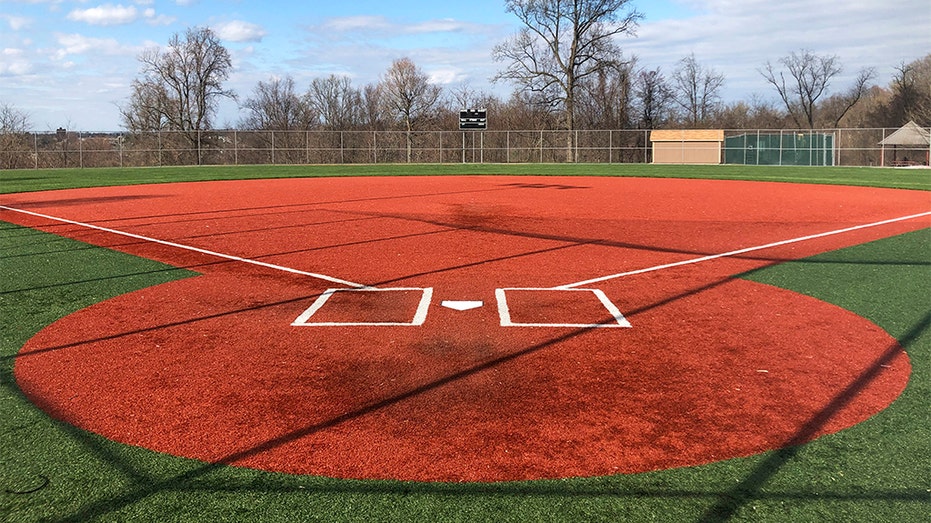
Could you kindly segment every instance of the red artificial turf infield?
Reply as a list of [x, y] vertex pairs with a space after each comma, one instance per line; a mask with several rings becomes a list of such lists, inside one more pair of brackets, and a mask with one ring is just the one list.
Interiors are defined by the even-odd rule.
[[[291, 325], [329, 289], [349, 289], [344, 284], [4, 210], [2, 219], [196, 270], [203, 275], [116, 297], [63, 318], [31, 339], [16, 358], [15, 378], [29, 398], [54, 417], [121, 442], [186, 457], [269, 470], [344, 478], [440, 481], [502, 481], [629, 473], [705, 463], [798, 443], [849, 427], [881, 411], [903, 391], [911, 364], [892, 338], [866, 319], [818, 300], [733, 277], [755, 268], [929, 226], [928, 216], [701, 262], [573, 287], [601, 290], [632, 324], [631, 328], [501, 327], [494, 289], [550, 289], [515, 291], [507, 298], [514, 322], [611, 323], [611, 314], [589, 298], [576, 301], [551, 289], [592, 279], [928, 211], [927, 192], [726, 181], [596, 178], [429, 177], [284, 180], [171, 184], [5, 195], [3, 205], [384, 289], [433, 289], [423, 325]], [[308, 322], [411, 323], [425, 291], [335, 292]], [[440, 305], [444, 301], [482, 301], [484, 306], [460, 312]]]

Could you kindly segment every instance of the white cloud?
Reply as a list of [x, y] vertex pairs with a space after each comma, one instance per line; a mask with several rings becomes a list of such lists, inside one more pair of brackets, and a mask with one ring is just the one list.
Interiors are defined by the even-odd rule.
[[6, 48], [0, 51], [0, 76], [20, 76], [28, 74], [32, 72], [32, 64], [22, 49], [12, 48]]
[[78, 34], [56, 34], [56, 40], [59, 46], [53, 57], [57, 60], [61, 60], [71, 55], [83, 55], [91, 52], [109, 55], [121, 55], [136, 52], [112, 38], [98, 38], [88, 37]]
[[391, 25], [387, 18], [380, 16], [364, 16], [339, 17], [328, 19], [321, 28], [325, 32], [329, 31], [342, 32], [367, 31], [381, 31], [390, 28]]
[[219, 37], [224, 40], [235, 42], [260, 42], [267, 33], [261, 26], [244, 21], [234, 20], [216, 25], [214, 29]]
[[428, 72], [429, 81], [434, 84], [441, 85], [449, 85], [463, 82], [467, 80], [468, 76], [463, 71], [456, 67], [446, 66], [448, 67], [439, 67]]
[[427, 33], [450, 32], [456, 32], [468, 30], [473, 25], [452, 19], [439, 19], [437, 20], [430, 20], [409, 26], [405, 28], [405, 32], [414, 33]]
[[154, 8], [146, 8], [143, 13], [147, 24], [151, 26], [156, 26], [169, 25], [175, 22], [178, 19], [170, 16], [157, 14]]
[[25, 17], [1, 14], [0, 19], [5, 21], [11, 30], [16, 31], [28, 28], [32, 25], [33, 21], [32, 19]]
[[382, 35], [415, 35], [437, 33], [457, 33], [461, 32], [482, 33], [487, 32], [487, 26], [480, 25], [449, 18], [428, 20], [409, 24], [395, 21], [383, 16], [359, 15], [361, 16], [337, 17], [331, 18], [325, 21], [319, 29], [325, 34], [329, 32], [348, 33], [356, 32], [361, 36]]
[[139, 10], [134, 6], [128, 6], [108, 4], [99, 5], [99, 6], [87, 9], [76, 9], [71, 11], [67, 16], [68, 20], [83, 22], [93, 25], [109, 26], [112, 25], [121, 25], [134, 22], [139, 16]]
[[489, 85], [489, 79], [495, 74], [498, 64], [492, 61], [492, 48], [514, 30], [512, 26], [495, 21], [482, 23], [450, 18], [433, 18], [425, 20], [404, 21], [386, 16], [372, 15], [327, 18], [318, 25], [306, 28], [306, 44], [296, 51], [296, 56], [280, 58], [292, 70], [299, 70], [301, 75], [311, 78], [333, 74], [350, 76], [355, 84], [376, 83], [395, 58], [408, 57], [436, 84], [450, 86], [467, 82], [479, 90], [491, 91], [500, 86], [502, 96], [506, 95], [507, 85]]
[[[661, 67], [668, 75], [676, 66], [676, 62], [693, 52], [699, 62], [726, 75], [725, 89], [736, 98], [746, 98], [750, 93], [765, 93], [770, 89], [757, 70], [768, 61], [776, 64], [779, 59], [801, 49], [808, 49], [819, 55], [837, 55], [844, 68], [843, 74], [834, 82], [837, 90], [847, 85], [862, 67], [877, 67], [881, 73], [904, 61], [909, 62], [926, 54], [931, 47], [931, 37], [927, 31], [931, 24], [931, 15], [926, 0], [899, 0], [894, 7], [880, 2], [864, 2], [857, 0], [838, 0], [820, 3], [803, 0], [785, 0], [775, 3], [765, 0], [686, 0], [697, 14], [689, 18], [670, 19], [646, 23], [637, 30], [637, 38], [622, 38], [617, 42], [627, 55], [637, 54], [641, 66], [649, 68]], [[882, 85], [889, 79], [884, 77], [877, 81]]]

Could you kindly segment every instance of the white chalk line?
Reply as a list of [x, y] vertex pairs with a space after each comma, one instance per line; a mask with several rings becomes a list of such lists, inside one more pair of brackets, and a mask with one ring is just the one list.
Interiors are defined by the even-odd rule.
[[795, 238], [747, 248], [670, 263], [609, 275], [554, 287], [553, 290], [581, 287], [614, 279], [657, 271], [671, 268], [704, 262], [722, 258], [735, 256], [776, 247], [850, 232], [889, 224], [927, 216], [931, 216], [931, 211], [925, 212], [866, 224]]
[[[819, 233], [726, 252], [614, 274], [554, 287], [531, 289], [527, 290], [585, 290], [597, 293], [603, 292], [595, 289], [576, 289], [593, 284], [619, 278], [652, 272], [724, 258], [791, 244], [909, 220], [922, 217], [931, 216], [931, 211]], [[26, 210], [0, 205], [0, 209], [20, 213], [100, 231], [208, 255], [224, 259], [314, 278], [338, 284], [358, 290], [413, 290], [411, 289], [381, 289], [321, 274], [304, 271], [283, 266], [158, 239]], [[433, 288], [419, 290], [424, 291], [424, 296], [419, 305], [413, 321], [403, 325], [421, 325], [425, 319]], [[325, 295], [301, 316], [295, 324], [314, 325], [307, 322], [315, 311], [322, 306], [326, 298], [339, 289], [329, 289]], [[511, 323], [503, 293], [507, 289], [497, 289], [496, 294], [499, 304], [499, 312], [502, 316], [502, 326], [520, 326]], [[616, 318], [624, 318], [619, 311], [615, 314], [613, 310], [614, 305], [609, 302], [606, 306]], [[607, 299], [599, 296], [603, 303]], [[528, 326], [544, 326], [542, 325], [524, 325]]]
[[0, 205], [0, 209], [25, 214], [50, 220], [82, 227], [153, 243], [207, 255], [227, 260], [239, 262], [271, 269], [322, 280], [357, 289], [371, 289], [369, 286], [325, 275], [296, 269], [279, 265], [227, 254], [182, 244], [95, 225], [11, 207]]
[[[379, 288], [329, 289], [319, 296], [315, 302], [290, 324], [295, 327], [311, 326], [421, 326], [425, 323], [428, 311], [432, 300], [433, 288]], [[422, 293], [413, 317], [410, 322], [384, 321], [316, 322], [310, 320], [335, 293], [384, 292], [407, 292], [409, 291], [418, 291]]]

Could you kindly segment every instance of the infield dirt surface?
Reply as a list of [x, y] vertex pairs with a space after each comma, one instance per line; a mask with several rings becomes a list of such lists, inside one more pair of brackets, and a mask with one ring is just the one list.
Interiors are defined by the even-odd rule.
[[887, 407], [903, 391], [912, 368], [895, 339], [866, 319], [817, 299], [738, 278], [747, 271], [929, 226], [927, 192], [850, 187], [705, 180], [467, 176], [239, 181], [149, 185], [5, 195], [3, 209], [1, 219], [194, 270], [200, 275], [110, 299], [62, 319], [42, 331], [22, 349], [15, 365], [16, 380], [30, 399], [54, 417], [120, 442], [181, 456], [267, 470], [345, 478], [438, 481], [497, 481], [606, 475], [696, 465], [800, 443], [857, 424]]

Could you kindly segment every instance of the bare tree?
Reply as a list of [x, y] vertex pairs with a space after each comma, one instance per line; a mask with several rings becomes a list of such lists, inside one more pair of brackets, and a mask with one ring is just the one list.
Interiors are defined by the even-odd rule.
[[720, 91], [725, 82], [725, 76], [711, 68], [705, 68], [696, 60], [694, 52], [680, 61], [672, 76], [672, 88], [674, 92], [674, 99], [683, 112], [687, 123], [692, 126], [699, 126], [708, 123], [713, 116], [716, 109], [720, 104]]
[[842, 71], [836, 55], [826, 56], [819, 56], [804, 48], [799, 53], [793, 52], [789, 55], [780, 59], [779, 63], [788, 69], [789, 77], [788, 81], [784, 71], [777, 72], [772, 64], [768, 61], [760, 72], [769, 83], [776, 89], [788, 112], [799, 128], [814, 128], [815, 104], [826, 91], [832, 79]]
[[210, 129], [220, 98], [235, 98], [235, 94], [223, 87], [223, 82], [229, 77], [232, 67], [230, 55], [210, 28], [188, 28], [183, 38], [177, 33], [172, 36], [165, 48], [149, 48], [139, 56], [143, 77], [133, 82], [132, 93], [128, 104], [120, 108], [124, 124], [129, 130], [138, 131], [165, 129], [182, 131], [191, 144], [200, 149], [200, 131]]
[[477, 108], [486, 108], [497, 101], [495, 96], [486, 92], [473, 89], [468, 83], [462, 83], [450, 91], [447, 104], [452, 110], [457, 112], [462, 109]]
[[622, 129], [630, 127], [632, 120], [634, 69], [635, 59], [618, 67], [605, 69], [595, 76], [584, 79], [576, 104], [578, 112], [577, 118], [581, 126], [600, 129]]
[[5, 102], [0, 102], [0, 152], [2, 156], [3, 168], [10, 169], [25, 167], [28, 159], [27, 151], [31, 151], [28, 134], [31, 125], [29, 114]]
[[295, 92], [295, 85], [292, 77], [288, 76], [284, 78], [273, 78], [266, 82], [260, 81], [254, 89], [252, 96], [243, 102], [242, 109], [247, 112], [239, 126], [245, 129], [276, 130], [301, 130], [310, 128], [314, 120], [313, 113]]
[[174, 102], [170, 98], [167, 90], [164, 84], [135, 79], [132, 84], [132, 90], [128, 104], [120, 107], [121, 115], [124, 127], [132, 131], [153, 131], [167, 129], [172, 127], [167, 115]]
[[29, 114], [6, 102], [0, 102], [0, 133], [6, 134], [9, 133], [24, 133], [29, 131], [30, 123], [30, 118]]
[[783, 128], [786, 124], [787, 114], [772, 102], [754, 94], [749, 101], [739, 101], [723, 106], [715, 116], [715, 127], [729, 129], [776, 129]]
[[[814, 128], [817, 120], [816, 113], [818, 102], [827, 92], [832, 80], [843, 71], [836, 55], [820, 56], [803, 49], [799, 53], [794, 52], [778, 61], [788, 70], [788, 79], [785, 72], [776, 70], [769, 61], [760, 72], [767, 81], [776, 89], [788, 112], [799, 128]], [[868, 88], [868, 84], [875, 76], [874, 69], [864, 69], [859, 74], [854, 85], [846, 95], [848, 103], [841, 105], [840, 113], [833, 118], [835, 125], [862, 96]]]
[[871, 88], [871, 82], [876, 78], [877, 74], [875, 68], [865, 68], [859, 72], [852, 86], [844, 93], [832, 97], [837, 102], [834, 109], [828, 109], [827, 111], [832, 121], [830, 127], [839, 127], [841, 121], [848, 112], [864, 98]]
[[521, 88], [538, 94], [545, 103], [561, 107], [567, 134], [567, 161], [575, 161], [574, 135], [577, 91], [581, 82], [611, 67], [617, 67], [620, 53], [614, 37], [625, 34], [632, 34], [642, 14], [633, 8], [621, 13], [632, 0], [506, 0], [506, 9], [517, 16], [524, 27], [512, 38], [494, 48], [493, 56], [496, 61], [508, 62], [507, 68], [495, 76], [495, 80], [510, 80]]
[[907, 64], [903, 63], [897, 67], [892, 84], [893, 93], [892, 110], [897, 114], [901, 114], [895, 125], [900, 125], [911, 119], [924, 125], [931, 125], [931, 53], [922, 58]]
[[360, 90], [361, 98], [361, 122], [364, 127], [374, 131], [386, 129], [385, 106], [383, 92], [383, 86], [379, 83], [371, 83], [366, 85]]
[[306, 103], [314, 109], [326, 127], [335, 130], [350, 130], [361, 122], [362, 104], [362, 95], [360, 91], [352, 87], [351, 80], [348, 76], [331, 75], [326, 78], [315, 78], [305, 96]]
[[382, 80], [382, 99], [391, 114], [400, 119], [406, 133], [407, 151], [407, 161], [411, 162], [412, 158], [413, 138], [413, 131], [437, 107], [442, 91], [440, 87], [430, 83], [428, 76], [424, 73], [408, 58], [402, 58], [394, 61]]
[[494, 118], [494, 128], [510, 130], [547, 129], [555, 127], [557, 119], [554, 115], [551, 108], [540, 100], [538, 95], [529, 91], [518, 90], [513, 92], [507, 101], [502, 103], [492, 104], [488, 107], [490, 117]]
[[634, 94], [636, 98], [639, 111], [639, 127], [647, 129], [654, 129], [668, 122], [673, 97], [673, 93], [660, 69], [660, 68], [649, 70], [643, 70], [637, 75], [634, 86]]

